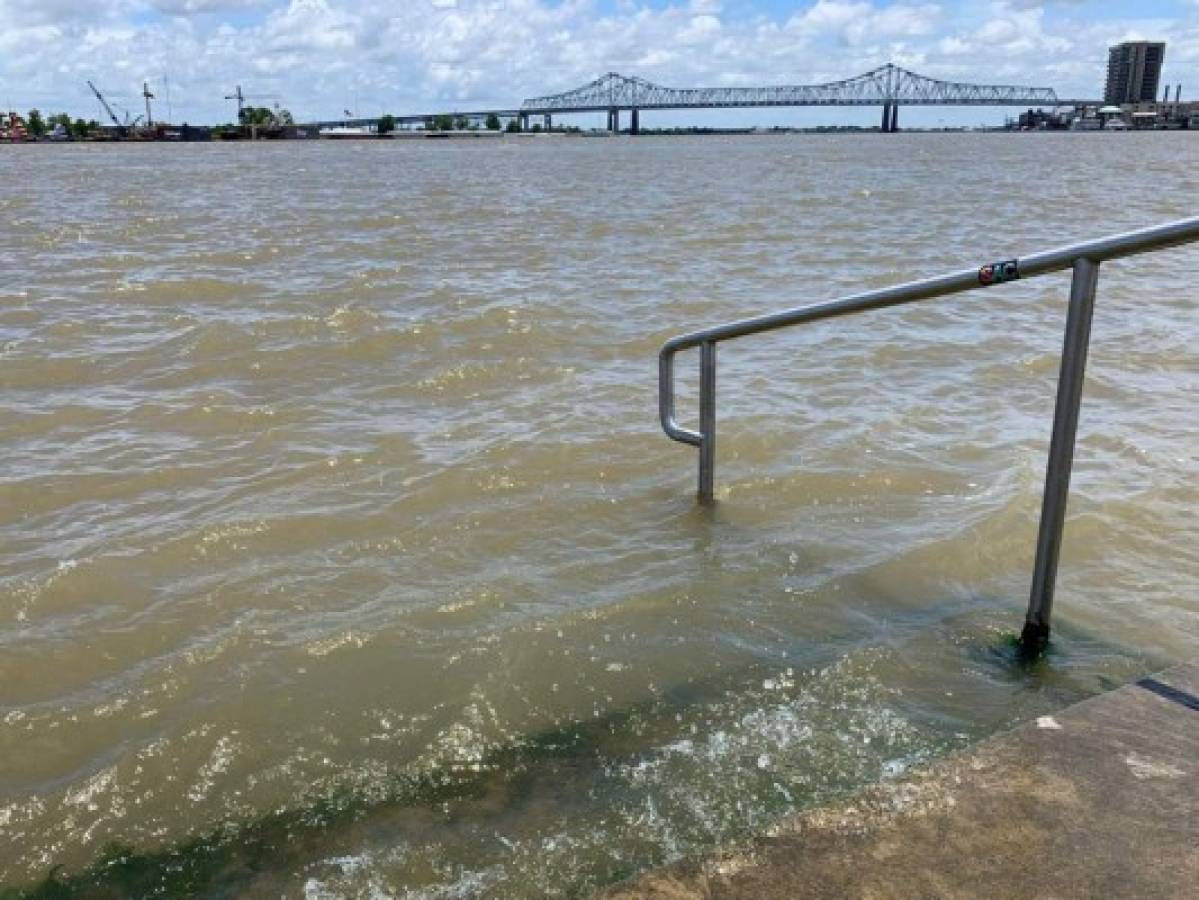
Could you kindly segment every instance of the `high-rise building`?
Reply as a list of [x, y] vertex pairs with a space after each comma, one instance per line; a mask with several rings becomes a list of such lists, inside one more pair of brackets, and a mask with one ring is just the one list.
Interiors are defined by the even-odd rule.
[[1121, 43], [1110, 48], [1104, 101], [1108, 104], [1151, 102], [1156, 100], [1161, 70], [1164, 59], [1165, 42], [1138, 41]]

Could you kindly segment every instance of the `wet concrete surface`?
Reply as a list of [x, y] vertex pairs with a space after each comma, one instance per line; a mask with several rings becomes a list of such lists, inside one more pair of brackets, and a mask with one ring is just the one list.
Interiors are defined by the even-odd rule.
[[1090, 897], [1193, 898], [1199, 896], [1199, 662], [1180, 666], [1029, 723], [896, 780], [877, 785], [841, 806], [810, 811], [785, 823], [757, 841], [711, 857], [655, 871], [604, 893], [609, 900], [746, 897], [763, 898], [848, 897]]

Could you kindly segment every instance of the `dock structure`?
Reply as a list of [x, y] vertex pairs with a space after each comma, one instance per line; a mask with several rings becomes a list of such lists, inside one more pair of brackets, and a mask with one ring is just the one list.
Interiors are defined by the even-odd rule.
[[1052, 716], [1045, 716], [900, 778], [871, 788], [838, 807], [809, 810], [750, 844], [650, 873], [602, 894], [609, 900], [681, 900], [685, 898], [980, 897], [1110, 897], [1171, 898], [1194, 897], [1199, 880], [1199, 662], [1190, 663], [1082, 702]]

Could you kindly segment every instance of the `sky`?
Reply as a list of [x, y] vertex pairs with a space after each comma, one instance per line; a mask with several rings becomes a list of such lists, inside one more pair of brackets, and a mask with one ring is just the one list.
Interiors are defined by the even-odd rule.
[[[362, 116], [510, 107], [529, 97], [575, 88], [610, 70], [675, 87], [814, 83], [851, 77], [888, 61], [939, 79], [1054, 87], [1060, 96], [1100, 97], [1108, 45], [1126, 39], [1167, 40], [1163, 83], [1182, 83], [1184, 99], [1199, 96], [1199, 0], [1141, 0], [1137, 2], [992, 0], [537, 0], [0, 0], [0, 105], [103, 119], [86, 83], [92, 79], [119, 108], [141, 111], [143, 81], [158, 96], [155, 117], [196, 124], [232, 121], [237, 104], [224, 98], [238, 85], [260, 105], [282, 104], [301, 121], [337, 118], [346, 110]], [[756, 110], [644, 114], [643, 126], [716, 125], [873, 124], [878, 111], [842, 109]], [[907, 124], [969, 124], [1001, 120], [1013, 111], [933, 108], [903, 111]], [[599, 127], [601, 115], [567, 119], [583, 127]]]

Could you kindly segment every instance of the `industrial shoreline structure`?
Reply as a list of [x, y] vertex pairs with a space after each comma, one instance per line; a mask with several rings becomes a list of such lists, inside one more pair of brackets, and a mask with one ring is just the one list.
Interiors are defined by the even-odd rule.
[[[1024, 655], [1035, 657], [1048, 645], [1052, 604], [1065, 515], [1100, 263], [1199, 240], [1199, 216], [1148, 228], [1038, 253], [1026, 257], [1001, 260], [976, 268], [723, 324], [674, 337], [665, 343], [659, 352], [659, 416], [662, 429], [670, 439], [698, 448], [698, 498], [701, 503], [714, 502], [716, 427], [716, 345], [722, 341], [831, 318], [915, 302], [1069, 269], [1073, 270], [1030, 599], [1020, 643]], [[678, 351], [700, 349], [699, 430], [683, 428], [675, 418], [674, 359]]]

